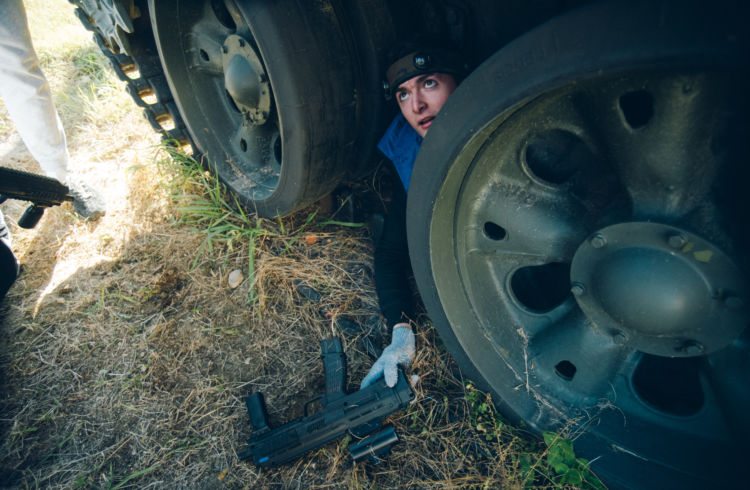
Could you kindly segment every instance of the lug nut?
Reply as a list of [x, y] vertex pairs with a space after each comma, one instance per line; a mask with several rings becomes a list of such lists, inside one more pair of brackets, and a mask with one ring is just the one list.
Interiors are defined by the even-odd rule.
[[598, 249], [604, 247], [607, 243], [606, 239], [603, 235], [599, 234], [596, 234], [591, 238], [590, 242], [592, 246], [593, 247]]
[[698, 356], [703, 354], [705, 350], [704, 346], [700, 342], [692, 340], [688, 340], [683, 343], [677, 350], [685, 353], [691, 356]]
[[626, 343], [627, 339], [627, 337], [624, 333], [620, 331], [616, 331], [613, 335], [613, 339], [614, 343], [618, 345], [622, 345]]
[[681, 234], [677, 233], [671, 235], [668, 239], [668, 243], [670, 247], [677, 249], [683, 248], [687, 241], [686, 237]]
[[585, 285], [579, 282], [573, 282], [571, 286], [571, 292], [576, 296], [581, 296], [585, 291]]

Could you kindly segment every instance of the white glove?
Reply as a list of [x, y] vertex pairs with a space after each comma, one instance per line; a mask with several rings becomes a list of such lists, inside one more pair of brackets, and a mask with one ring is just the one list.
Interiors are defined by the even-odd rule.
[[408, 367], [415, 357], [415, 336], [408, 324], [404, 323], [400, 323], [393, 327], [391, 344], [386, 348], [378, 359], [373, 365], [361, 383], [360, 389], [364, 388], [372, 384], [383, 375], [387, 386], [394, 387], [396, 384], [398, 376], [398, 366]]

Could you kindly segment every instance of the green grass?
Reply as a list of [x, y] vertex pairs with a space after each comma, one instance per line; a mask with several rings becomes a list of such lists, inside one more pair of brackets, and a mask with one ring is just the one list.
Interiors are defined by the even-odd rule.
[[[213, 256], [217, 247], [222, 247], [231, 251], [239, 247], [245, 249], [248, 266], [246, 272], [251, 284], [249, 302], [254, 302], [256, 298], [254, 285], [255, 279], [255, 251], [259, 241], [265, 238], [281, 238], [284, 242], [282, 254], [295, 244], [301, 234], [315, 228], [337, 227], [360, 228], [366, 224], [320, 218], [315, 210], [309, 211], [301, 222], [292, 218], [278, 217], [274, 220], [264, 219], [248, 212], [235, 195], [231, 194], [213, 172], [208, 172], [204, 166], [169, 142], [162, 146], [164, 158], [158, 162], [164, 168], [176, 170], [170, 184], [171, 196], [177, 203], [177, 208], [181, 215], [179, 223], [190, 227], [205, 237], [195, 255], [192, 265], [193, 269], [207, 256]], [[226, 253], [225, 260], [230, 256]]]
[[177, 208], [181, 214], [180, 223], [188, 226], [205, 237], [197, 251], [191, 267], [196, 268], [204, 255], [212, 255], [217, 245], [231, 250], [240, 246], [246, 249], [247, 266], [247, 276], [251, 285], [249, 299], [251, 303], [255, 301], [255, 248], [259, 238], [286, 234], [282, 219], [279, 220], [279, 231], [273, 230], [267, 221], [245, 212], [235, 197], [228, 194], [223, 184], [212, 174], [207, 172], [197, 160], [166, 144], [163, 148], [167, 159], [160, 162], [178, 170], [171, 182], [172, 198], [178, 202]]

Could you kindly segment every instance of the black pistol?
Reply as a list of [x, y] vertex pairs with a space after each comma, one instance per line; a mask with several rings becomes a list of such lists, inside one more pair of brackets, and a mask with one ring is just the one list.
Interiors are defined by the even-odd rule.
[[393, 427], [389, 425], [383, 426], [382, 420], [391, 414], [406, 407], [414, 398], [414, 394], [403, 373], [399, 369], [398, 380], [393, 388], [388, 387], [382, 378], [372, 385], [350, 394], [344, 391], [346, 376], [345, 358], [340, 340], [335, 338], [321, 340], [321, 346], [326, 378], [326, 393], [320, 397], [322, 409], [311, 415], [307, 415], [307, 403], [303, 416], [274, 429], [268, 425], [265, 403], [261, 392], [255, 392], [246, 398], [246, 404], [254, 430], [245, 449], [238, 454], [241, 460], [251, 460], [257, 466], [266, 467], [282, 465], [349, 433], [358, 440], [349, 446], [350, 453], [354, 461], [365, 459], [376, 462], [388, 455], [393, 444], [399, 440]]

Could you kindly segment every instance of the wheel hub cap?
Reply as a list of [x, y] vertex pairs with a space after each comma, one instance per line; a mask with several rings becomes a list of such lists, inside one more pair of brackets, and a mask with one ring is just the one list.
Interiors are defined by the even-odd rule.
[[654, 223], [635, 222], [618, 224], [601, 229], [578, 247], [571, 266], [571, 288], [581, 308], [596, 327], [612, 336], [615, 342], [628, 344], [650, 354], [671, 357], [687, 357], [706, 354], [721, 349], [738, 336], [746, 326], [747, 286], [740, 271], [725, 254], [712, 244], [689, 232], [668, 226]]
[[222, 48], [222, 61], [224, 69], [225, 88], [239, 110], [252, 124], [261, 125], [266, 122], [270, 113], [271, 103], [271, 92], [267, 76], [259, 57], [251, 45], [241, 36], [234, 35], [227, 37]]

